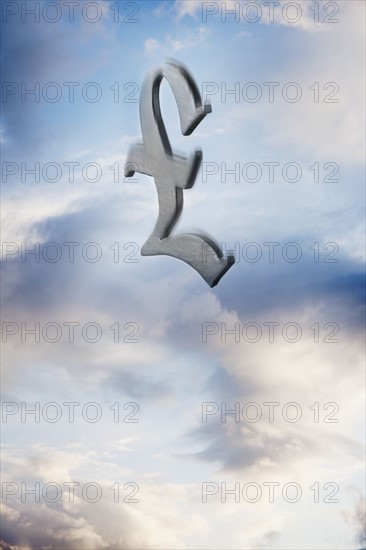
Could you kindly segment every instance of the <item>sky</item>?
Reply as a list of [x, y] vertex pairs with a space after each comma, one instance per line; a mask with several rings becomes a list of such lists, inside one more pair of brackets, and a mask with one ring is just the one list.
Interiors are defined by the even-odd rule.
[[[364, 156], [364, 3], [358, 0], [278, 2], [202, 2], [198, 0], [152, 1], [1, 1], [2, 98], [1, 103], [2, 318], [1, 329], [2, 549], [7, 550], [181, 549], [358, 550], [366, 547], [364, 486], [365, 398], [364, 351], [364, 237], [365, 207]], [[235, 253], [236, 262], [213, 289], [188, 264], [169, 256], [141, 256], [141, 249], [154, 228], [159, 211], [154, 178], [136, 172], [132, 178], [123, 177], [129, 147], [142, 141], [139, 113], [140, 90], [146, 75], [172, 59], [189, 69], [203, 98], [213, 109], [189, 136], [182, 136], [175, 96], [164, 78], [160, 90], [161, 112], [173, 151], [186, 156], [199, 149], [204, 157], [193, 187], [184, 191], [183, 213], [174, 233], [210, 234], [225, 254]]]

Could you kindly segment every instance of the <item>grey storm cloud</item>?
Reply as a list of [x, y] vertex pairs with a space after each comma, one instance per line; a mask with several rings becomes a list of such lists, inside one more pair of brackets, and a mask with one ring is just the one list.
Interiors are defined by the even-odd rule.
[[[227, 283], [218, 287], [217, 294], [220, 300], [229, 309], [233, 309], [241, 316], [247, 317], [255, 315], [268, 314], [295, 309], [300, 309], [310, 304], [315, 305], [326, 303], [328, 314], [337, 315], [342, 318], [352, 327], [359, 328], [363, 327], [365, 295], [364, 277], [362, 264], [342, 254], [339, 258], [339, 263], [315, 263], [310, 259], [302, 259], [297, 263], [290, 264], [282, 259], [275, 263], [249, 264], [240, 263], [232, 269], [227, 278]], [[303, 250], [309, 245], [305, 239], [300, 244]]]
[[110, 375], [105, 381], [106, 387], [111, 388], [120, 395], [124, 394], [130, 398], [142, 400], [158, 400], [166, 397], [172, 394], [172, 390], [166, 382], [162, 381], [156, 382], [152, 382], [139, 375], [134, 374], [128, 371], [120, 371]]
[[356, 537], [357, 543], [362, 544], [362, 550], [366, 549], [366, 502], [364, 498], [360, 496], [355, 506], [354, 514], [352, 519], [357, 531]]
[[[260, 429], [254, 424], [242, 421], [238, 422], [233, 422], [233, 415], [228, 414], [226, 423], [217, 420], [213, 423], [212, 419], [205, 424], [188, 432], [186, 436], [188, 440], [201, 443], [203, 448], [197, 452], [177, 455], [181, 458], [198, 460], [216, 464], [221, 472], [240, 472], [244, 476], [246, 471], [264, 459], [269, 459], [272, 464], [285, 464], [289, 465], [298, 460], [312, 459], [317, 456], [322, 456], [325, 451], [332, 449], [335, 453], [341, 451], [347, 453], [356, 463], [362, 451], [362, 446], [348, 437], [327, 435], [326, 440], [316, 439], [307, 430], [299, 428], [289, 428], [271, 433]], [[354, 515], [354, 520], [360, 517], [360, 511]], [[223, 402], [226, 396], [222, 394]], [[227, 409], [233, 408], [227, 405]]]
[[[31, 311], [34, 316], [45, 314], [49, 311], [55, 311], [55, 307], [76, 300], [87, 303], [90, 295], [102, 306], [108, 307], [118, 299], [124, 310], [131, 310], [135, 301], [134, 295], [130, 290], [131, 276], [127, 276], [135, 264], [114, 263], [112, 253], [106, 248], [113, 243], [113, 234], [104, 248], [103, 241], [110, 217], [101, 214], [102, 204], [99, 200], [98, 205], [91, 208], [86, 207], [80, 212], [54, 218], [37, 226], [45, 238], [47, 243], [54, 243], [61, 252], [60, 260], [56, 262], [45, 260], [42, 253], [44, 243], [40, 244], [39, 260], [32, 254], [24, 255], [22, 261], [19, 242], [19, 253], [12, 261], [10, 257], [2, 265], [3, 276], [7, 293], [3, 297], [4, 310], [9, 308], [13, 313]], [[83, 247], [92, 241], [103, 248], [101, 261], [95, 262], [86, 261], [82, 255]], [[62, 243], [80, 243], [75, 245], [75, 261], [70, 261], [70, 248]], [[111, 282], [113, 289], [105, 283], [105, 275], [109, 280], [111, 271], [116, 275]], [[34, 249], [35, 243], [29, 242], [24, 244], [27, 250]], [[110, 261], [108, 267], [112, 270], [107, 273], [105, 259], [107, 255]], [[55, 254], [55, 248], [48, 253]], [[91, 253], [96, 253], [94, 248]], [[113, 293], [115, 299], [111, 299]]]
[[236, 374], [228, 371], [223, 368], [218, 368], [214, 370], [205, 383], [205, 387], [212, 397], [215, 402], [220, 402], [223, 398], [228, 401], [232, 402], [241, 399], [245, 399], [248, 397], [252, 396], [255, 390], [255, 385], [248, 380], [243, 388], [242, 382]]
[[[31, 255], [25, 263], [21, 262], [20, 255], [11, 257], [2, 266], [4, 281], [9, 280], [9, 295], [4, 297], [4, 307], [11, 303], [11, 309], [30, 308], [35, 312], [54, 308], [59, 303], [65, 303], [65, 299], [86, 299], [89, 292], [100, 305], [115, 311], [123, 305], [124, 310], [135, 307], [140, 294], [133, 294], [129, 288], [136, 286], [135, 274], [143, 275], [148, 270], [152, 276], [162, 273], [161, 269], [173, 269], [177, 272], [188, 268], [176, 260], [160, 257], [156, 260], [142, 257], [137, 249], [135, 264], [114, 263], [108, 248], [114, 241], [119, 224], [118, 217], [124, 214], [117, 211], [110, 211], [107, 217], [104, 212], [109, 210], [109, 203], [107, 199], [95, 205], [86, 205], [83, 211], [51, 219], [36, 226], [48, 243], [78, 242], [82, 244], [93, 242], [104, 244], [104, 255], [101, 261], [94, 264], [80, 260], [80, 248], [76, 248], [79, 258], [75, 263], [70, 263], [64, 246], [62, 258], [56, 264], [41, 258], [37, 263]], [[361, 263], [343, 255], [339, 256], [339, 263], [314, 263], [310, 258], [303, 258], [297, 263], [291, 264], [282, 260], [272, 263], [264, 262], [255, 264], [241, 263], [235, 264], [214, 292], [223, 307], [236, 313], [244, 319], [302, 309], [309, 305], [326, 305], [327, 314], [342, 320], [346, 327], [358, 330], [363, 327], [365, 295], [364, 276]], [[192, 294], [200, 292], [202, 285], [198, 275], [190, 284]], [[107, 254], [110, 262], [106, 271], [106, 258]], [[301, 248], [306, 248], [305, 238]], [[29, 249], [34, 243], [27, 243]], [[138, 241], [136, 247], [142, 246]]]
[[[92, 504], [85, 503], [75, 512], [70, 509], [66, 509], [58, 503], [52, 504], [46, 504], [28, 503], [27, 505], [19, 503], [17, 507], [10, 509], [19, 511], [21, 516], [16, 519], [10, 514], [2, 518], [2, 524], [3, 550], [12, 549], [19, 547], [29, 547], [33, 549], [48, 548], [55, 550], [74, 550], [78, 548], [87, 550], [91, 548], [119, 548], [123, 550], [133, 549], [133, 543], [129, 540], [131, 535], [136, 527], [135, 521], [126, 510], [119, 510], [119, 535], [108, 533], [108, 523], [111, 528], [108, 512], [99, 508], [99, 520], [97, 510], [92, 510]], [[40, 525], [45, 525], [48, 527], [40, 530]]]

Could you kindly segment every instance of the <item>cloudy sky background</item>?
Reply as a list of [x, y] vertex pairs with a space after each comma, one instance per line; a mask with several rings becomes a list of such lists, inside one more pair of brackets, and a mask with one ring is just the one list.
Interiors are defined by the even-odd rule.
[[[2, 402], [33, 403], [97, 402], [104, 413], [99, 423], [87, 423], [77, 411], [75, 423], [68, 422], [65, 406], [60, 423], [22, 421], [19, 413], [2, 421], [3, 481], [33, 483], [98, 482], [103, 489], [102, 499], [93, 505], [78, 497], [70, 504], [65, 493], [58, 503], [21, 501], [20, 492], [2, 504], [2, 548], [100, 549], [183, 548], [359, 549], [365, 546], [363, 519], [364, 393], [364, 278], [364, 136], [363, 131], [364, 3], [339, 1], [338, 23], [314, 23], [309, 2], [301, 2], [302, 18], [294, 25], [281, 18], [282, 0], [272, 24], [262, 3], [262, 19], [254, 24], [228, 15], [224, 23], [219, 12], [203, 21], [201, 1], [119, 3], [120, 21], [116, 24], [110, 2], [98, 2], [101, 20], [91, 24], [75, 6], [75, 22], [69, 23], [67, 6], [59, 2], [63, 17], [56, 22], [21, 20], [22, 1], [16, 15], [7, 15], [2, 4], [2, 82], [32, 87], [56, 81], [63, 93], [59, 102], [22, 100], [19, 92], [2, 99], [2, 163], [57, 164], [64, 168], [59, 182], [21, 180], [21, 171], [2, 182], [2, 252], [54, 242], [62, 248], [62, 258], [55, 263], [2, 254], [2, 321], [17, 323], [99, 323], [104, 333], [98, 343], [84, 342], [77, 327], [73, 344], [68, 342], [66, 326], [58, 343], [21, 341], [20, 332], [2, 344]], [[181, 136], [175, 99], [164, 81], [161, 90], [162, 113], [173, 148], [186, 153], [202, 147], [204, 162], [226, 163], [228, 169], [251, 162], [279, 162], [281, 167], [272, 183], [265, 172], [257, 183], [218, 174], [204, 178], [200, 170], [194, 188], [184, 193], [185, 205], [179, 229], [201, 228], [229, 249], [256, 241], [264, 252], [258, 263], [241, 258], [212, 290], [190, 266], [169, 257], [141, 257], [138, 251], [149, 236], [158, 213], [154, 180], [136, 173], [135, 181], [123, 180], [122, 172], [129, 146], [141, 138], [136, 91], [147, 72], [171, 56], [187, 65], [198, 83], [216, 83], [219, 91], [209, 97], [213, 109], [190, 137]], [[220, 501], [219, 493], [202, 503], [202, 482], [228, 483], [299, 483], [304, 494], [297, 504], [284, 501], [279, 490], [274, 503], [269, 503], [265, 489], [259, 503]], [[202, 423], [202, 402], [260, 403], [264, 414], [258, 423], [228, 421], [221, 424], [219, 414]], [[258, 323], [264, 331], [256, 344], [229, 336], [224, 344], [219, 333], [202, 342], [202, 322], [234, 324]], [[264, 402], [298, 403], [303, 413], [298, 423], [286, 422], [278, 412], [271, 423]], [[238, 82], [241, 91], [248, 81], [260, 84], [264, 97], [255, 104], [229, 94], [224, 102], [220, 92]], [[115, 503], [109, 487], [117, 482], [139, 484], [138, 503]], [[138, 403], [137, 423], [114, 423], [110, 406], [114, 403]], [[138, 324], [138, 343], [114, 342], [110, 325]], [[337, 423], [315, 423], [311, 406], [319, 402], [321, 420], [332, 411], [321, 408], [330, 402], [338, 404]], [[281, 328], [291, 321], [302, 326], [302, 339], [291, 344], [281, 336]], [[281, 166], [294, 161], [302, 167], [302, 177], [297, 183], [283, 180]], [[98, 242], [103, 255], [95, 264], [84, 260], [80, 249], [87, 243]], [[283, 100], [281, 88], [291, 81], [301, 86], [302, 96], [296, 104]], [[103, 97], [96, 103], [85, 101], [80, 90], [91, 81], [99, 84]], [[299, 262], [284, 261], [280, 250], [289, 242], [296, 242], [303, 252]], [[81, 168], [92, 161], [103, 169], [100, 182], [84, 181]], [[337, 483], [339, 503], [323, 503], [325, 483]], [[339, 164], [338, 182], [323, 182], [325, 163]], [[338, 84], [337, 103], [323, 103], [325, 83]], [[338, 324], [337, 343], [324, 343], [326, 322]], [[274, 342], [270, 344], [263, 323], [280, 323]], [[333, 248], [323, 249], [327, 243], [337, 243], [336, 262], [323, 262]], [[264, 82], [280, 82], [271, 104]], [[66, 242], [78, 242], [73, 263], [68, 261]], [[269, 261], [265, 242], [278, 242], [273, 263]], [[73, 103], [69, 102], [66, 82], [78, 82]], [[310, 485], [320, 483], [321, 501], [315, 504]], [[80, 162], [70, 183], [66, 162]], [[315, 104], [310, 86], [319, 81], [320, 101]], [[315, 182], [310, 166], [319, 162], [321, 181]], [[320, 342], [315, 344], [310, 325], [320, 325]], [[115, 183], [111, 166], [119, 162], [121, 178]], [[120, 262], [108, 247], [120, 243]], [[320, 261], [314, 262], [313, 243], [319, 243]], [[136, 5], [135, 23], [123, 21]], [[120, 99], [114, 102], [113, 83], [119, 83]], [[331, 13], [319, 2], [320, 18]], [[122, 262], [130, 252], [135, 262]], [[248, 2], [236, 2], [241, 11]]]

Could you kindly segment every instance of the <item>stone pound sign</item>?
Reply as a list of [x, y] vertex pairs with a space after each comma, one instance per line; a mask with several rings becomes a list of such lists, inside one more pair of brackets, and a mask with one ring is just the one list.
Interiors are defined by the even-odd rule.
[[132, 177], [136, 171], [153, 177], [157, 188], [159, 207], [158, 219], [152, 233], [141, 249], [141, 255], [168, 255], [184, 261], [197, 271], [211, 288], [215, 286], [236, 260], [232, 254], [224, 257], [217, 243], [203, 234], [171, 234], [181, 214], [183, 207], [183, 189], [192, 188], [202, 161], [202, 152], [198, 149], [188, 157], [174, 154], [171, 147], [161, 114], [160, 103], [160, 85], [163, 78], [167, 80], [172, 90], [178, 107], [182, 135], [190, 135], [207, 114], [211, 112], [211, 105], [203, 104], [198, 88], [192, 76], [185, 67], [176, 62], [169, 62], [151, 72], [145, 79], [141, 89], [139, 109], [142, 134], [142, 143], [132, 145], [129, 151], [125, 169], [125, 177]]

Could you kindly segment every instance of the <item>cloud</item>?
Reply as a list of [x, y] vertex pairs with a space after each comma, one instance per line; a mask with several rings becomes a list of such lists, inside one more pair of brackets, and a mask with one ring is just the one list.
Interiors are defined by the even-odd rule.
[[205, 42], [209, 33], [208, 29], [204, 27], [199, 27], [196, 32], [189, 32], [183, 37], [179, 39], [172, 38], [169, 34], [167, 40], [167, 44], [168, 48], [173, 50], [173, 52], [176, 52], [190, 48], [195, 47]]
[[[31, 497], [26, 497], [27, 503], [21, 503], [20, 499], [23, 489], [14, 497], [8, 496], [3, 515], [3, 536], [6, 545], [36, 548], [47, 547], [55, 550], [80, 548], [86, 550], [104, 547], [129, 550], [136, 548], [170, 548], [183, 546], [183, 536], [201, 536], [207, 530], [204, 519], [186, 509], [190, 524], [188, 528], [176, 505], [190, 493], [190, 486], [177, 486], [162, 483], [147, 476], [139, 482], [138, 503], [122, 503], [125, 496], [123, 479], [136, 479], [136, 472], [125, 472], [115, 464], [109, 464], [109, 471], [115, 470], [112, 476], [107, 475], [107, 481], [101, 482], [99, 476], [100, 500], [92, 504], [87, 493], [82, 498], [82, 489], [86, 484], [95, 482], [95, 477], [92, 477], [93, 463], [97, 469], [103, 469], [105, 460], [98, 449], [94, 455], [84, 456], [81, 464], [79, 455], [71, 452], [63, 453], [63, 460], [66, 461], [70, 470], [68, 475], [55, 477], [55, 472], [49, 472], [47, 466], [47, 454], [53, 454], [55, 465], [60, 463], [60, 455], [56, 450], [49, 447], [41, 448], [27, 449], [27, 454], [31, 451], [32, 459], [17, 460], [15, 448], [7, 452], [5, 459], [7, 466], [7, 479], [19, 484], [24, 481], [26, 488], [34, 486], [37, 480], [40, 484], [41, 494], [46, 483], [59, 483], [62, 498], [54, 504], [49, 502], [55, 493], [50, 494], [38, 503]], [[118, 482], [122, 491], [119, 502], [115, 502], [116, 493], [108, 487]], [[65, 482], [80, 483], [74, 486], [74, 500], [70, 501], [70, 492]], [[17, 473], [7, 460], [14, 459], [19, 464]], [[37, 466], [36, 472], [32, 467], [36, 462]], [[44, 525], [44, 529], [39, 528], [40, 523]]]
[[159, 42], [156, 39], [152, 38], [147, 38], [149, 39], [145, 40], [144, 45], [146, 51], [149, 52], [157, 50], [159, 46]]
[[184, 0], [176, 0], [174, 6], [175, 9], [177, 13], [179, 19], [180, 19], [186, 15], [188, 15], [192, 17], [195, 17], [198, 11], [203, 9], [202, 8], [202, 3], [198, 1]]
[[[88, 424], [80, 415], [75, 423], [21, 422], [19, 414], [5, 423], [5, 479], [26, 483], [78, 480], [82, 483], [95, 479], [109, 498], [93, 505], [83, 501], [51, 503], [20, 502], [19, 495], [4, 506], [3, 548], [131, 548], [293, 548], [300, 536], [303, 547], [319, 546], [350, 547], [357, 533], [357, 544], [365, 544], [360, 535], [360, 509], [347, 487], [360, 485], [362, 428], [359, 412], [364, 405], [362, 386], [364, 310], [360, 187], [361, 134], [358, 127], [360, 94], [357, 84], [361, 56], [360, 8], [350, 2], [342, 6], [342, 24], [316, 29], [307, 16], [297, 29], [288, 24], [262, 25], [240, 26], [231, 21], [204, 26], [197, 20], [201, 2], [189, 1], [152, 8], [154, 16], [162, 15], [152, 33], [150, 12], [140, 7], [139, 40], [134, 40], [136, 25], [114, 25], [114, 12], [104, 7], [107, 25], [54, 26], [50, 35], [45, 27], [9, 27], [6, 53], [8, 60], [6, 78], [25, 81], [99, 79], [110, 101], [86, 110], [70, 105], [50, 111], [46, 104], [31, 107], [9, 102], [5, 131], [8, 159], [28, 154], [31, 161], [56, 155], [99, 162], [105, 178], [94, 185], [83, 180], [79, 169], [73, 182], [8, 185], [3, 198], [5, 240], [30, 246], [59, 243], [63, 257], [55, 263], [14, 254], [3, 263], [3, 320], [34, 327], [56, 321], [64, 329], [59, 343], [21, 341], [20, 331], [4, 345], [3, 383], [6, 400], [27, 404], [70, 401], [99, 403], [103, 410], [102, 422]], [[200, 182], [186, 194], [181, 227], [200, 225], [229, 247], [238, 241], [240, 258], [215, 289], [209, 289], [193, 269], [172, 257], [142, 257], [139, 253], [157, 218], [156, 188], [151, 178], [137, 175], [137, 182], [113, 181], [112, 165], [123, 165], [129, 144], [141, 140], [137, 104], [126, 101], [124, 84], [137, 80], [139, 87], [153, 55], [173, 52], [183, 56], [199, 81], [217, 80], [218, 85], [249, 81], [300, 81], [304, 92], [314, 81], [340, 81], [339, 104], [234, 104], [222, 103], [220, 91], [213, 98], [213, 113], [189, 139], [180, 135], [175, 101], [162, 99], [163, 116], [172, 142], [186, 151], [201, 145], [206, 159], [233, 166], [233, 161], [297, 160], [307, 167], [317, 160], [342, 163], [339, 185], [309, 184], [308, 174], [297, 186], [278, 179], [269, 185], [215, 181]], [[215, 482], [296, 480], [306, 489], [314, 483], [338, 482], [343, 499], [339, 506], [308, 501], [298, 503], [254, 504], [216, 501], [201, 503], [201, 482], [211, 478]], [[219, 421], [220, 415], [201, 423], [202, 402], [258, 403], [264, 412], [259, 423]], [[121, 484], [135, 479], [141, 486], [141, 503], [132, 507], [114, 504], [110, 487], [117, 479]], [[133, 401], [139, 405], [138, 424], [112, 422], [110, 406]], [[286, 262], [281, 253], [284, 242], [296, 241], [303, 253], [299, 263]], [[245, 242], [262, 242], [262, 259], [251, 264], [241, 253]], [[103, 328], [100, 342], [91, 343], [82, 338], [81, 327], [91, 321]], [[298, 423], [287, 422], [281, 413], [284, 404], [297, 401], [303, 413]], [[257, 323], [263, 332], [257, 344], [244, 340], [241, 329], [247, 323]], [[300, 341], [292, 344], [283, 337], [284, 325], [296, 321], [303, 331]], [[86, 243], [98, 243], [103, 253], [99, 262], [87, 262], [82, 252]], [[339, 245], [338, 263], [324, 263], [324, 244], [331, 241]], [[138, 324], [138, 343], [124, 342], [125, 322]], [[323, 423], [327, 403], [336, 403], [338, 423]], [[218, 333], [202, 343], [203, 322], [217, 323]], [[281, 241], [274, 263], [268, 261], [266, 242]], [[275, 423], [270, 422], [264, 402], [280, 402]], [[64, 322], [78, 322], [76, 342], [69, 342]], [[268, 322], [278, 323], [275, 343], [268, 342]], [[239, 323], [239, 342], [231, 332], [224, 343], [220, 328], [231, 330]], [[248, 49], [233, 48], [235, 34], [244, 36]], [[68, 260], [67, 242], [77, 243], [74, 263]], [[119, 81], [121, 94], [118, 102], [108, 87]], [[123, 337], [116, 343], [112, 326], [119, 322]], [[337, 324], [336, 343], [323, 340]], [[320, 243], [320, 262], [314, 262], [314, 243]], [[314, 422], [314, 404], [318, 402], [321, 422]], [[319, 323], [320, 341], [314, 342], [314, 324]], [[304, 529], [303, 517], [311, 519], [314, 529]], [[132, 246], [134, 262], [125, 261]]]
[[[359, 122], [364, 112], [363, 96], [364, 86], [359, 77], [360, 67], [364, 65], [364, 30], [362, 24], [364, 13], [364, 4], [357, 2], [341, 2], [341, 19], [338, 24], [320, 25], [327, 31], [301, 35], [301, 49], [295, 47], [300, 38], [297, 32], [291, 32], [286, 28], [282, 41], [277, 46], [279, 55], [287, 48], [292, 52], [283, 63], [275, 64], [273, 71], [266, 66], [266, 79], [270, 82], [278, 82], [276, 100], [272, 103], [264, 99], [252, 104], [241, 101], [229, 111], [229, 116], [226, 120], [227, 125], [239, 125], [248, 124], [248, 118], [261, 126], [265, 142], [270, 149], [287, 149], [291, 155], [298, 154], [329, 161], [331, 158], [344, 165], [355, 164], [361, 165], [364, 158], [364, 131]], [[280, 88], [293, 81], [297, 87], [299, 101], [292, 103], [286, 100], [286, 90]], [[259, 80], [263, 95], [267, 95], [263, 86]], [[304, 62], [309, 58], [313, 60], [310, 65]], [[340, 46], [347, 41], [347, 49]], [[320, 27], [313, 23], [312, 27]]]
[[353, 510], [349, 510], [344, 512], [344, 517], [346, 522], [353, 526], [356, 531], [355, 542], [363, 548], [366, 546], [366, 528], [365, 524], [366, 510], [366, 504], [365, 497], [359, 494], [358, 494], [356, 499], [354, 503]]
[[186, 30], [183, 32], [177, 30], [173, 38], [170, 33], [166, 36], [165, 41], [161, 40], [161, 41], [153, 38], [149, 38], [144, 41], [144, 49], [147, 53], [160, 52], [164, 52], [166, 56], [170, 56], [172, 52], [175, 53], [194, 48], [205, 43], [209, 34], [209, 29], [205, 27], [200, 27], [196, 30]]

